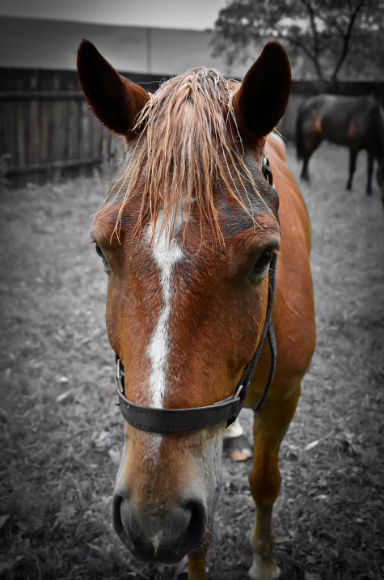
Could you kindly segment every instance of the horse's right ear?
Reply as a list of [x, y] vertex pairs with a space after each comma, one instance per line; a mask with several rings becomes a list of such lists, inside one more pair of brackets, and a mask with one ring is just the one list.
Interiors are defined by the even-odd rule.
[[257, 139], [265, 136], [277, 125], [284, 113], [288, 101], [291, 83], [291, 71], [288, 57], [282, 45], [275, 41], [271, 41], [265, 46], [260, 56], [246, 74], [240, 87], [233, 97], [233, 106], [236, 120], [241, 130], [250, 138]]
[[79, 46], [77, 60], [77, 68], [81, 87], [89, 104], [100, 121], [113, 131], [128, 138], [133, 137], [133, 129], [138, 115], [149, 99], [149, 94], [141, 87], [122, 76], [110, 65], [98, 51], [93, 44], [84, 39]]

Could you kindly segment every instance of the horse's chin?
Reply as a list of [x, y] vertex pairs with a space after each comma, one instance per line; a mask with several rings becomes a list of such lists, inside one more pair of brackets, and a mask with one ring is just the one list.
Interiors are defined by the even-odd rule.
[[137, 559], [150, 564], [161, 564], [170, 565], [179, 563], [187, 555], [186, 551], [181, 552], [177, 552], [177, 553], [165, 550], [159, 550], [155, 555], [153, 550], [139, 549], [135, 549], [131, 551], [133, 556]]
[[208, 525], [203, 533], [199, 538], [198, 542], [193, 535], [189, 537], [182, 536], [176, 544], [172, 546], [160, 545], [155, 546], [153, 542], [148, 541], [141, 543], [133, 543], [128, 535], [120, 529], [116, 531], [120, 539], [135, 559], [140, 560], [148, 564], [157, 565], [174, 565], [183, 561], [189, 553], [194, 552], [194, 553], [206, 550], [209, 543], [210, 534]]
[[199, 551], [200, 547], [203, 548], [206, 542], [202, 542], [199, 547], [190, 547], [177, 551], [173, 551], [159, 548], [155, 554], [154, 549], [140, 548], [129, 549], [131, 553], [135, 558], [148, 564], [159, 565], [173, 565], [178, 564], [185, 560], [189, 553]]

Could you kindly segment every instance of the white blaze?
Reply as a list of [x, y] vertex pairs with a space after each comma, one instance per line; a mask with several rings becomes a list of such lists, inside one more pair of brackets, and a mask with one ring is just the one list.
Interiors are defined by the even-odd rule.
[[[160, 215], [157, 223], [153, 241], [153, 252], [154, 258], [159, 269], [162, 293], [163, 297], [163, 305], [158, 322], [153, 334], [147, 351], [150, 358], [152, 367], [150, 379], [150, 385], [152, 397], [152, 406], [160, 408], [163, 406], [163, 400], [167, 385], [167, 371], [170, 347], [169, 325], [171, 313], [172, 289], [172, 278], [174, 267], [183, 257], [183, 253], [177, 242], [174, 238], [169, 241], [166, 230], [163, 226], [163, 222], [162, 215]], [[153, 226], [150, 224], [148, 232], [148, 240], [152, 237]]]

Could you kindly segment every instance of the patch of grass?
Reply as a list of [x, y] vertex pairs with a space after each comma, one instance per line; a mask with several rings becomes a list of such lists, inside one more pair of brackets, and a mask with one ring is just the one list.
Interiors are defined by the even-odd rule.
[[[106, 336], [104, 320], [105, 280], [88, 236], [89, 223], [104, 195], [105, 185], [98, 179], [80, 179], [67, 184], [3, 192], [0, 202], [1, 305], [0, 376], [2, 390], [0, 514], [1, 552], [0, 577], [8, 580], [170, 578], [172, 571], [152, 569], [134, 561], [111, 529], [111, 500], [117, 460], [122, 442], [122, 422], [115, 407], [111, 376], [113, 359]], [[377, 579], [384, 576], [382, 479], [383, 475], [384, 283], [383, 260], [384, 238], [384, 215], [377, 191], [373, 200], [364, 196], [365, 171], [360, 166], [352, 194], [344, 190], [347, 168], [346, 150], [323, 146], [311, 160], [312, 184], [303, 188], [313, 221], [313, 267], [317, 299], [318, 349], [306, 381], [299, 409], [282, 449], [283, 489], [275, 511], [276, 552], [286, 580], [350, 580]], [[211, 579], [245, 580], [252, 556], [248, 540], [256, 511], [248, 487], [249, 464], [234, 464], [223, 461], [223, 492], [216, 518], [215, 537], [209, 559]], [[250, 437], [251, 414], [245, 411], [243, 419]], [[299, 172], [292, 153], [292, 166]]]

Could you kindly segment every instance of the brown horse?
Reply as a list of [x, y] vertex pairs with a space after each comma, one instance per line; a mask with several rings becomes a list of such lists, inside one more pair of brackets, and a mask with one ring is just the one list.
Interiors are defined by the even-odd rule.
[[327, 140], [338, 145], [347, 146], [349, 150], [349, 175], [346, 188], [351, 191], [353, 178], [356, 167], [357, 156], [360, 150], [367, 150], [368, 157], [366, 193], [371, 196], [372, 190], [372, 177], [375, 158], [378, 164], [377, 175], [377, 182], [382, 194], [382, 200], [384, 204], [384, 114], [377, 100], [372, 96], [355, 97], [320, 94], [305, 101], [299, 108], [296, 125], [296, 145], [298, 158], [303, 161], [301, 177], [309, 181], [308, 164], [311, 156], [323, 140]]
[[[119, 75], [89, 41], [82, 41], [78, 56], [79, 77], [87, 100], [99, 119], [111, 130], [126, 137], [127, 163], [94, 221], [92, 236], [109, 278], [106, 319], [110, 343], [118, 358], [119, 399], [126, 422], [124, 447], [114, 493], [113, 519], [116, 532], [135, 556], [150, 562], [176, 562], [188, 554], [190, 580], [206, 578], [205, 561], [219, 494], [222, 446], [227, 420], [218, 418], [222, 411], [238, 404], [249, 364], [264, 339], [271, 306], [275, 261], [278, 254], [273, 316], [279, 354], [276, 371], [267, 400], [254, 420], [254, 460], [249, 482], [257, 508], [257, 519], [252, 541], [254, 556], [250, 577], [265, 580], [277, 578], [280, 572], [273, 559], [272, 510], [280, 491], [279, 447], [297, 407], [302, 379], [310, 364], [315, 342], [314, 308], [309, 254], [311, 242], [310, 223], [303, 199], [288, 166], [283, 144], [277, 136], [269, 134], [284, 113], [290, 89], [290, 65], [284, 49], [277, 43], [268, 44], [241, 84], [225, 80], [216, 70], [195, 68], [164, 83], [154, 95]], [[267, 384], [273, 354], [272, 339], [263, 349], [246, 397], [245, 406], [254, 408]], [[264, 156], [269, 158], [277, 190], [262, 175]]]

